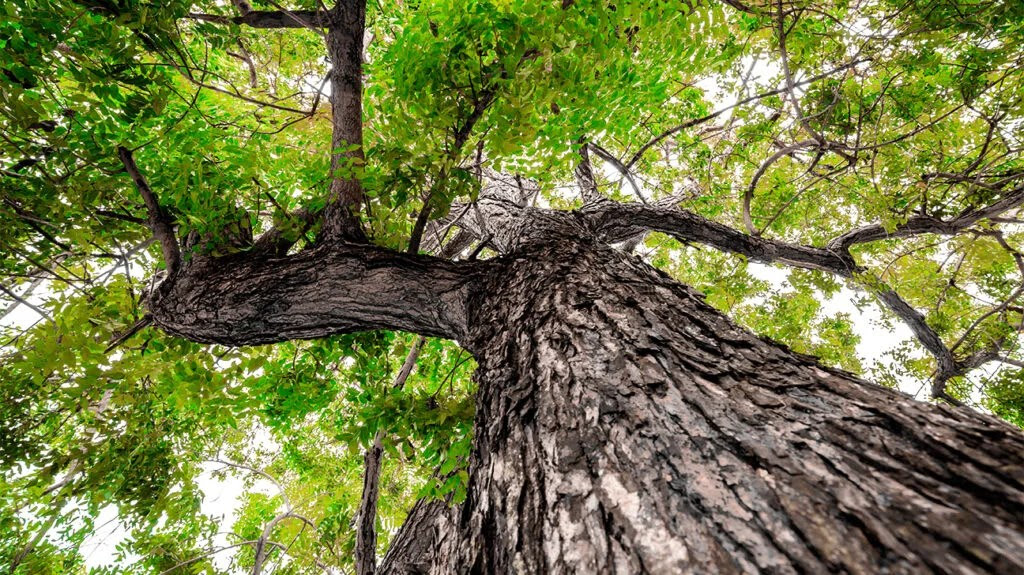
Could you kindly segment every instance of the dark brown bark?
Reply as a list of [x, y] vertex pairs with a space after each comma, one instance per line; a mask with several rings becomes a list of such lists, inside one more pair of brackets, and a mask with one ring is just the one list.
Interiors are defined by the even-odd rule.
[[846, 252], [853, 245], [886, 239], [905, 237], [925, 234], [952, 235], [959, 233], [986, 219], [995, 217], [1024, 204], [1024, 186], [1017, 186], [1004, 193], [999, 199], [986, 206], [966, 210], [957, 216], [948, 220], [944, 220], [928, 215], [914, 215], [891, 231], [879, 224], [868, 225], [851, 231], [836, 238], [829, 242], [829, 249]]
[[245, 253], [217, 259], [195, 258], [151, 297], [155, 323], [190, 339], [242, 345], [368, 329], [395, 329], [456, 338], [473, 352], [480, 366], [475, 449], [467, 500], [458, 510], [424, 502], [417, 506], [378, 571], [383, 573], [518, 572], [744, 572], [955, 573], [1019, 572], [1024, 566], [1024, 438], [1007, 424], [974, 411], [929, 405], [819, 365], [739, 329], [683, 285], [603, 243], [626, 228], [593, 211], [575, 214], [513, 208], [496, 198], [480, 207], [495, 225], [509, 232], [494, 239], [513, 254], [493, 261], [458, 264], [365, 246], [330, 244], [277, 259]]
[[606, 241], [613, 242], [622, 241], [633, 236], [639, 231], [655, 231], [665, 233], [682, 241], [703, 243], [720, 250], [740, 254], [756, 261], [780, 263], [808, 269], [822, 270], [849, 277], [859, 269], [849, 252], [788, 243], [747, 234], [689, 212], [666, 206], [604, 202], [593, 206], [587, 206], [583, 212]]
[[463, 340], [480, 362], [475, 446], [468, 498], [459, 510], [446, 513], [436, 505], [418, 504], [379, 572], [566, 573], [826, 573], [1014, 573], [1024, 569], [1024, 436], [1003, 422], [971, 410], [926, 404], [833, 370], [737, 328], [692, 291], [629, 256], [567, 235], [502, 260], [479, 293], [495, 294], [473, 305], [468, 338]]
[[332, 64], [330, 77], [332, 120], [333, 130], [332, 134], [330, 202], [325, 212], [322, 235], [329, 239], [360, 242], [366, 241], [358, 216], [363, 196], [362, 184], [352, 170], [360, 170], [364, 164], [362, 109], [362, 75], [363, 33], [365, 26], [365, 0], [340, 0], [332, 12], [331, 23], [326, 36], [327, 52]]
[[578, 149], [579, 157], [574, 171], [574, 175], [582, 197], [584, 204], [592, 204], [607, 199], [599, 192], [596, 182], [588, 152], [588, 145], [583, 141]]
[[[848, 250], [851, 244], [880, 238], [870, 236], [875, 226], [864, 227], [864, 235], [852, 233], [832, 242], [825, 248], [794, 244], [748, 234], [669, 205], [621, 204], [612, 201], [586, 206], [583, 211], [590, 224], [606, 242], [622, 242], [642, 231], [659, 231], [685, 242], [697, 242], [766, 263], [781, 263], [792, 266], [828, 272], [847, 279], [869, 272], [858, 264]], [[880, 302], [909, 327], [917, 339], [935, 358], [937, 365], [933, 386], [933, 396], [955, 403], [959, 403], [945, 392], [945, 382], [975, 367], [968, 359], [958, 360], [933, 328], [927, 323], [923, 314], [916, 310], [896, 292], [878, 279], [866, 285]], [[925, 228], [911, 220], [905, 227], [898, 228], [894, 234], [911, 235], [924, 232]], [[971, 216], [962, 216], [952, 221], [979, 221], [974, 211]], [[1006, 206], [1013, 199], [1009, 197], [992, 206]]]
[[356, 527], [355, 567], [356, 575], [374, 575], [376, 568], [376, 548], [377, 536], [375, 523], [377, 503], [379, 492], [379, 480], [383, 450], [381, 444], [381, 434], [379, 433], [373, 444], [364, 454], [364, 472], [362, 493]]
[[371, 246], [345, 245], [325, 245], [284, 257], [270, 257], [244, 252], [220, 258], [195, 257], [175, 278], [160, 285], [148, 303], [156, 325], [169, 332], [197, 341], [235, 345], [250, 345], [322, 337], [333, 334], [378, 329], [398, 330], [457, 339], [466, 335], [465, 295], [488, 263], [453, 263], [425, 256], [406, 255]]
[[427, 574], [444, 562], [441, 557], [455, 557], [456, 532], [453, 527], [457, 519], [459, 509], [449, 506], [445, 501], [421, 499], [411, 509], [401, 529], [392, 539], [387, 552], [378, 568], [376, 573], [393, 574]]

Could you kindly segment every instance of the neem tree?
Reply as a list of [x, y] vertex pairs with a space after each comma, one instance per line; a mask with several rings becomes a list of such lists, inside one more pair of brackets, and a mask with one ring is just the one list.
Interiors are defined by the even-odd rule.
[[[148, 573], [211, 573], [223, 568], [254, 572], [778, 572], [1017, 572], [1024, 569], [1024, 435], [971, 403], [1021, 425], [1022, 274], [1024, 6], [1018, 2], [871, 0], [849, 2], [423, 1], [253, 3], [34, 0], [4, 4], [2, 83], [2, 297], [8, 301], [0, 409], [0, 555], [13, 573], [81, 572], [81, 547], [105, 507], [115, 505], [126, 529], [124, 569]], [[834, 368], [863, 373], [849, 316], [825, 314], [819, 302], [845, 285], [908, 326], [916, 339], [869, 374], [889, 384], [912, 377], [929, 384], [935, 403], [922, 403]], [[199, 512], [201, 473], [212, 465], [248, 480], [238, 521], [221, 523]], [[749, 275], [750, 260], [791, 268], [784, 292]], [[735, 321], [794, 349], [757, 337]]]

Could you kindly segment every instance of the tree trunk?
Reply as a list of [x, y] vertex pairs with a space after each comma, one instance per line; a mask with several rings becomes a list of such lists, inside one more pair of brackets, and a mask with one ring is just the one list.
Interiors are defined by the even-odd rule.
[[467, 347], [477, 356], [479, 391], [470, 487], [466, 501], [450, 513], [439, 503], [418, 503], [381, 566], [380, 573], [757, 573], [1024, 573], [1024, 436], [1005, 423], [974, 411], [927, 404], [826, 367], [740, 329], [701, 300], [700, 296], [638, 260], [577, 237], [521, 249], [515, 256], [498, 260], [470, 314]]

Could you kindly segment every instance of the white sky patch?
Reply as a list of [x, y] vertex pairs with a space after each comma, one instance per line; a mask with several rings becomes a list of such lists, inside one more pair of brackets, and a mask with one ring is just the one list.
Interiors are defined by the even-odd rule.
[[[279, 496], [280, 492], [272, 482], [246, 470], [233, 468], [217, 462], [207, 461], [202, 464], [203, 469], [196, 480], [203, 494], [199, 511], [223, 527], [213, 538], [213, 549], [225, 548], [235, 542], [229, 535], [229, 528], [238, 519], [243, 503], [242, 496], [251, 493], [261, 493], [271, 496]], [[87, 570], [119, 564], [130, 564], [139, 559], [138, 555], [128, 554], [118, 561], [118, 546], [127, 540], [129, 533], [124, 523], [119, 519], [117, 507], [111, 505], [101, 511], [95, 523], [97, 529], [82, 543], [81, 550]], [[231, 548], [209, 556], [215, 567], [221, 572], [229, 572], [231, 559], [239, 548]], [[264, 440], [256, 442], [266, 445]]]

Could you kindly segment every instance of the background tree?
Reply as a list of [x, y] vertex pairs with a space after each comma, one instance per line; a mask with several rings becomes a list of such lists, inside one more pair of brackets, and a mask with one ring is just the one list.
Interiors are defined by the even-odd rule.
[[[0, 65], [3, 345], [0, 459], [0, 554], [11, 573], [81, 572], [84, 542], [111, 505], [127, 531], [119, 569], [149, 573], [372, 571], [387, 548], [380, 571], [684, 571], [1015, 572], [1024, 564], [1024, 444], [1018, 431], [982, 411], [1022, 425], [1022, 364], [1021, 139], [1024, 8], [1016, 2], [882, 0], [858, 2], [404, 2], [166, 2], [33, 0], [4, 6], [0, 45], [10, 57]], [[915, 336], [878, 365], [860, 365], [852, 319], [821, 304], [846, 289]], [[212, 475], [244, 481], [239, 515], [229, 522], [202, 512], [202, 487]], [[886, 385], [920, 380], [938, 404], [926, 405], [833, 368], [866, 375]], [[788, 270], [783, 289], [752, 275], [751, 260]], [[794, 350], [754, 337], [720, 313]]]

